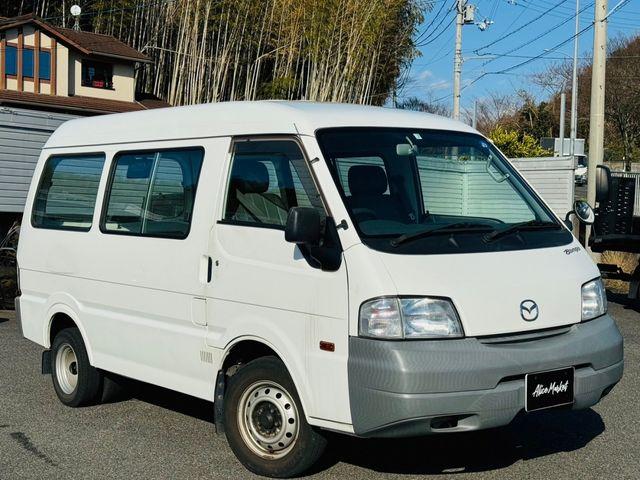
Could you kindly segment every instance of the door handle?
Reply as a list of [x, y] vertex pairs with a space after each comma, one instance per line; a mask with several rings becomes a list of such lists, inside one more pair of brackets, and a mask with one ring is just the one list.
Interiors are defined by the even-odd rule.
[[200, 256], [199, 263], [198, 276], [200, 284], [207, 284], [211, 282], [213, 277], [213, 259], [208, 255], [204, 254]]

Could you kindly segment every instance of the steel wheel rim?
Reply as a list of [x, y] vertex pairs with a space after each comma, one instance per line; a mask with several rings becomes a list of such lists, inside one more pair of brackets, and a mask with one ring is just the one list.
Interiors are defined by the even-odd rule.
[[72, 347], [68, 344], [63, 344], [58, 350], [56, 356], [55, 365], [56, 377], [61, 390], [68, 395], [72, 394], [76, 388], [78, 380], [78, 366], [76, 354]]
[[268, 459], [276, 459], [284, 457], [293, 449], [297, 440], [299, 431], [299, 417], [296, 405], [288, 391], [275, 382], [265, 381], [260, 381], [249, 386], [244, 392], [239, 402], [237, 415], [238, 425], [243, 441], [255, 454]]

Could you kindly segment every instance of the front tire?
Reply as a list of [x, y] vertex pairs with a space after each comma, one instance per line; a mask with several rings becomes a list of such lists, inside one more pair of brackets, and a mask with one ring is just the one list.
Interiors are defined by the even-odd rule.
[[326, 439], [307, 423], [295, 386], [283, 363], [275, 357], [263, 357], [248, 363], [229, 379], [227, 392], [224, 401], [224, 419], [226, 435], [230, 446], [235, 455], [247, 469], [259, 475], [278, 478], [287, 478], [301, 474], [315, 463], [324, 451], [326, 444]]
[[68, 328], [59, 332], [54, 339], [51, 350], [52, 358], [52, 377], [55, 392], [62, 403], [71, 407], [79, 407], [93, 404], [97, 402], [102, 392], [103, 377], [100, 371], [90, 365], [87, 352], [80, 331], [76, 328]]

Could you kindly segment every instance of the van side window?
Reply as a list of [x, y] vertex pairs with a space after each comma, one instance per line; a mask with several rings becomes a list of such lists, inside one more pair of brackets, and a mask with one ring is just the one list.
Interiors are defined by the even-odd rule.
[[81, 155], [58, 155], [50, 157], [45, 164], [35, 198], [32, 216], [32, 225], [36, 228], [83, 231], [89, 231], [91, 227], [97, 194], [105, 158], [105, 154], [85, 154]]
[[102, 223], [102, 231], [109, 233], [171, 238], [186, 238], [190, 228], [196, 189], [203, 159], [203, 150], [199, 148], [187, 149], [119, 153], [113, 160], [110, 185], [105, 201], [106, 209]]
[[286, 224], [289, 208], [297, 206], [317, 207], [325, 215], [323, 205], [299, 146], [292, 140], [251, 140], [234, 143], [233, 157], [224, 217], [224, 221], [243, 224], [255, 224], [277, 228], [282, 228]]

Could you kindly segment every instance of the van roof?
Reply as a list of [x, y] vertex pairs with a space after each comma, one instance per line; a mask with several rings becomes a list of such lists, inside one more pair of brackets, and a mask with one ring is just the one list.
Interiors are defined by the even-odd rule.
[[49, 139], [44, 148], [53, 148], [182, 139], [237, 135], [288, 134], [314, 135], [315, 131], [322, 128], [354, 126], [365, 127], [395, 127], [418, 128], [475, 132], [469, 125], [447, 118], [420, 112], [389, 108], [349, 104], [267, 100], [259, 101], [224, 102], [158, 109], [77, 119], [66, 122], [59, 127]]

